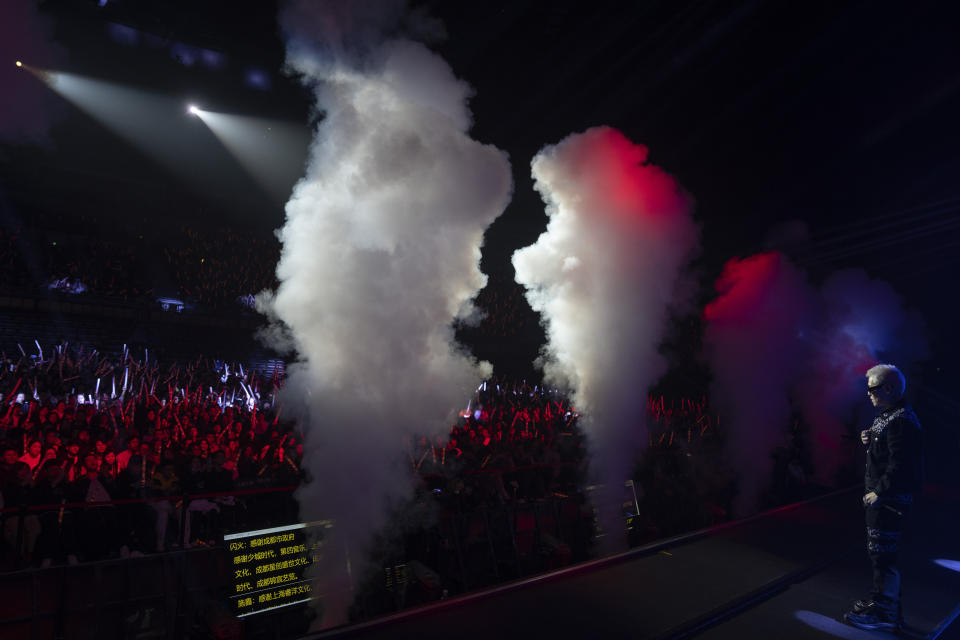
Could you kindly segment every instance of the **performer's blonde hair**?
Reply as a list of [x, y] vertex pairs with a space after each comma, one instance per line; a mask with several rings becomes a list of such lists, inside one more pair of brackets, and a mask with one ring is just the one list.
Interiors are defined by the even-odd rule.
[[890, 364], [878, 364], [867, 371], [865, 376], [869, 379], [873, 378], [880, 384], [891, 383], [896, 391], [898, 396], [902, 396], [905, 391], [906, 382], [905, 377], [901, 371], [894, 365]]

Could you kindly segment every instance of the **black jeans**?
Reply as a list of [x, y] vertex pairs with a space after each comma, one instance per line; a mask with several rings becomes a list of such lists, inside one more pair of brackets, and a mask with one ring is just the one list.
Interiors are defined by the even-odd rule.
[[873, 571], [873, 588], [872, 595], [875, 600], [884, 599], [890, 602], [899, 602], [900, 594], [900, 576], [895, 566], [900, 547], [900, 541], [904, 523], [909, 513], [910, 504], [896, 504], [877, 503], [866, 507], [867, 548]]

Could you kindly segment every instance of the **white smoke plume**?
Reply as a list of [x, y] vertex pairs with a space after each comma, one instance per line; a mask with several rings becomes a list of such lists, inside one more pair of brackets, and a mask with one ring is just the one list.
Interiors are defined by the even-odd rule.
[[670, 312], [689, 297], [689, 282], [684, 269], [698, 248], [698, 228], [691, 219], [692, 202], [672, 177], [647, 161], [647, 148], [633, 143], [615, 129], [600, 127], [567, 137], [557, 145], [544, 148], [531, 162], [535, 186], [546, 203], [549, 225], [534, 245], [518, 250], [513, 257], [517, 282], [525, 286], [528, 302], [541, 314], [548, 340], [539, 362], [549, 382], [569, 389], [581, 414], [591, 453], [591, 476], [604, 487], [598, 500], [605, 537], [600, 544], [608, 551], [625, 545], [624, 524], [618, 509], [640, 448], [646, 441], [643, 425], [647, 392], [667, 368], [658, 350], [665, 333]]
[[512, 189], [509, 161], [502, 151], [469, 138], [471, 116], [466, 102], [472, 93], [443, 60], [421, 44], [399, 36], [411, 22], [401, 3], [303, 1], [290, 4], [280, 18], [287, 35], [288, 64], [314, 92], [322, 118], [313, 141], [305, 177], [297, 184], [287, 206], [276, 294], [261, 296], [260, 309], [272, 316], [295, 346], [300, 363], [291, 368], [285, 399], [305, 398], [309, 416], [305, 461], [314, 479], [298, 494], [303, 519], [335, 518], [336, 522], [319, 577], [324, 584], [324, 627], [344, 621], [350, 585], [337, 582], [347, 545], [353, 562], [361, 561], [375, 531], [383, 524], [391, 507], [410, 495], [412, 471], [401, 441], [406, 433], [437, 434], [449, 427], [456, 409], [491, 369], [457, 349], [450, 326], [487, 281], [478, 265], [484, 231], [507, 205]]
[[832, 274], [818, 290], [808, 283], [804, 274], [779, 253], [769, 252], [729, 261], [716, 284], [718, 297], [706, 307], [705, 352], [714, 374], [711, 401], [726, 418], [728, 453], [740, 474], [739, 492], [734, 504], [735, 515], [744, 516], [757, 511], [761, 494], [771, 486], [774, 448], [787, 444], [792, 413], [801, 417], [808, 430], [816, 483], [835, 487], [839, 468], [852, 460], [856, 443], [842, 440], [851, 425], [864, 429], [870, 417], [859, 410], [865, 409], [865, 371], [881, 360], [894, 360], [905, 369], [928, 355], [923, 328], [918, 316], [906, 310], [898, 294], [885, 282], [871, 280], [863, 270], [847, 270]]

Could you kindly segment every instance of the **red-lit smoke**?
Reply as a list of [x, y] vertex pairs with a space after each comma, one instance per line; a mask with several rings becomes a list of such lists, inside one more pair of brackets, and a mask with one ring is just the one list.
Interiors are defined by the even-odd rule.
[[802, 352], [798, 334], [812, 307], [813, 292], [800, 272], [779, 253], [769, 252], [742, 259], [733, 259], [726, 264], [716, 284], [718, 298], [705, 307], [704, 316], [707, 323], [704, 341], [705, 351], [715, 376], [711, 391], [712, 403], [726, 418], [729, 452], [733, 465], [740, 475], [739, 494], [733, 507], [736, 514], [754, 511], [762, 487], [766, 486], [772, 470], [771, 451], [784, 443], [791, 410], [788, 391], [799, 373]]
[[[617, 532], [620, 514], [603, 508], [621, 502], [624, 481], [628, 478], [638, 450], [646, 444], [642, 412], [637, 411], [637, 402], [665, 371], [666, 364], [658, 351], [670, 312], [685, 300], [690, 289], [684, 268], [697, 249], [698, 231], [690, 216], [692, 202], [669, 174], [647, 162], [647, 148], [633, 143], [616, 130], [604, 127], [569, 136], [558, 144], [544, 148], [531, 162], [535, 185], [545, 202], [549, 220], [546, 230], [535, 244], [517, 251], [513, 257], [517, 281], [527, 288], [526, 296], [533, 308], [541, 313], [548, 340], [540, 361], [549, 382], [570, 388], [582, 413], [592, 455], [591, 466], [595, 481], [606, 488], [601, 498], [601, 518], [610, 518], [605, 530]], [[613, 534], [604, 539], [614, 547], [621, 542]]]
[[799, 415], [808, 427], [816, 482], [829, 486], [835, 484], [838, 468], [852, 457], [854, 444], [841, 438], [848, 426], [868, 419], [857, 411], [863, 408], [865, 371], [880, 359], [892, 357], [903, 367], [926, 355], [921, 329], [902, 308], [900, 298], [887, 283], [870, 280], [861, 269], [834, 273], [818, 291], [808, 284], [804, 275], [780, 253], [770, 252], [728, 261], [716, 285], [718, 297], [704, 308], [706, 353], [714, 374], [711, 402], [727, 417], [729, 452], [740, 474], [740, 492], [734, 509], [741, 515], [756, 510], [758, 496], [771, 482], [773, 448], [787, 444], [791, 413]]

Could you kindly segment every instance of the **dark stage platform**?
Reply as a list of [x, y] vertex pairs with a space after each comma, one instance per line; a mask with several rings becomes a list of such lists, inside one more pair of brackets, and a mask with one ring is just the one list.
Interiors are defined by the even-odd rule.
[[[885, 638], [888, 634], [864, 632], [838, 622], [843, 611], [870, 588], [870, 566], [866, 556], [860, 488], [853, 488], [725, 526], [662, 542], [610, 558], [414, 610], [361, 625], [338, 628], [308, 638], [416, 639], [567, 638], [680, 638], [696, 636], [716, 640], [731, 638]], [[960, 637], [960, 606], [960, 491], [932, 488], [917, 504], [905, 536], [901, 566], [907, 627], [900, 637], [941, 639]]]

